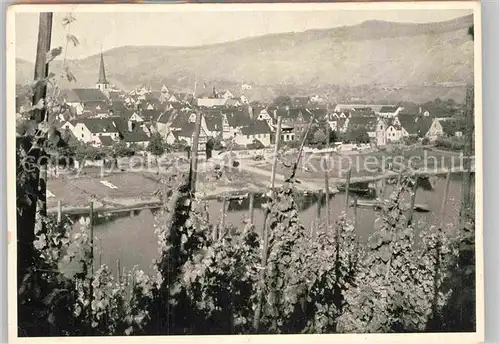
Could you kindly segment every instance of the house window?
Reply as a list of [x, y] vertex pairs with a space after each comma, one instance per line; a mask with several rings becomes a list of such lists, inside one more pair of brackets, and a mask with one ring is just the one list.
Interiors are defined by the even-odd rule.
[[81, 135], [83, 139], [84, 135], [84, 134], [82, 133]]
[[383, 125], [380, 125], [380, 130], [384, 129], [383, 128]]

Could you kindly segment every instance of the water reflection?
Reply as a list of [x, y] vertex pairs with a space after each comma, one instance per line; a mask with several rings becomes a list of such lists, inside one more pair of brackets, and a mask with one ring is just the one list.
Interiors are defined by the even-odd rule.
[[[134, 265], [138, 265], [142, 269], [152, 272], [151, 266], [152, 262], [158, 255], [158, 244], [154, 229], [154, 212], [150, 210], [143, 210], [132, 215], [129, 212], [118, 214], [113, 217], [99, 219], [94, 232], [97, 238], [96, 243], [96, 264], [100, 261], [107, 264], [113, 270], [116, 266], [116, 262], [119, 258], [122, 267], [129, 269]], [[444, 178], [438, 178], [431, 192], [423, 184], [418, 188], [416, 199], [416, 203], [427, 205], [431, 211], [427, 213], [414, 213], [414, 219], [423, 226], [438, 224], [444, 186]], [[299, 215], [305, 228], [309, 229], [314, 222], [319, 221], [323, 222], [325, 214], [325, 199], [311, 194], [296, 193], [294, 197], [300, 211]], [[444, 216], [444, 223], [448, 225], [446, 229], [452, 234], [459, 218], [460, 196], [460, 189], [461, 185], [460, 176], [453, 176], [450, 185], [447, 203]], [[226, 223], [242, 229], [242, 221], [249, 218], [249, 197], [238, 200], [236, 199], [226, 202]], [[374, 224], [377, 214], [372, 209], [366, 208], [357, 209], [356, 234], [360, 242], [367, 242], [368, 238], [374, 231]], [[256, 194], [254, 200], [254, 222], [258, 231], [261, 232], [264, 216], [264, 210], [261, 205], [266, 201], [262, 194]], [[345, 194], [339, 193], [330, 198], [330, 213], [333, 221], [345, 210]], [[207, 203], [211, 223], [219, 223], [222, 213], [222, 202], [214, 200]], [[385, 198], [392, 192], [394, 185], [386, 185]], [[353, 208], [349, 208], [347, 214], [348, 218], [353, 218]], [[414, 238], [418, 242], [419, 228]], [[409, 200], [408, 194], [405, 199]]]

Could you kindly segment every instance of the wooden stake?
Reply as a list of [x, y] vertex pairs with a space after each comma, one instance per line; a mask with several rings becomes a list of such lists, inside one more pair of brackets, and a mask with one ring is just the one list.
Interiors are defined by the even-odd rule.
[[[35, 71], [34, 76], [35, 80], [40, 80], [45, 79], [48, 75], [49, 67], [46, 61], [47, 54], [50, 50], [52, 27], [52, 20], [53, 14], [45, 12], [39, 14], [39, 27], [37, 49], [35, 64]], [[43, 217], [47, 216], [46, 201], [47, 166], [47, 159], [43, 159], [43, 163], [40, 159], [39, 193], [38, 206], [38, 214]], [[34, 114], [40, 130], [44, 130], [47, 122], [47, 110], [44, 106], [42, 109], [37, 109]], [[46, 98], [47, 88], [47, 84], [46, 83], [34, 88], [33, 105], [37, 105], [39, 101]], [[46, 130], [43, 136], [43, 141], [47, 139], [47, 134]], [[42, 152], [44, 151], [42, 147]]]
[[255, 198], [253, 191], [249, 196], [249, 219], [251, 224], [255, 223], [254, 222], [254, 196]]
[[[254, 315], [253, 324], [254, 329], [257, 334], [259, 330], [261, 314], [262, 310], [263, 294], [265, 283], [265, 278], [267, 263], [267, 257], [269, 241], [269, 230], [268, 219], [270, 212], [269, 207], [266, 210], [263, 227], [263, 247], [261, 259], [261, 268], [259, 276], [259, 284], [257, 304], [256, 310]], [[273, 161], [272, 169], [271, 182], [271, 192], [274, 192], [275, 178], [276, 175], [277, 159], [278, 152], [281, 134], [281, 124], [282, 120], [281, 116], [278, 117], [278, 121], [276, 133], [276, 138]]]
[[325, 170], [325, 218], [325, 223], [326, 231], [329, 231], [330, 225], [330, 209], [329, 202], [330, 194], [329, 183], [329, 179], [328, 172]]
[[412, 224], [414, 208], [415, 206], [415, 201], [417, 192], [418, 184], [418, 177], [416, 177], [413, 187], [412, 192], [410, 206], [409, 212], [407, 225], [409, 226]]
[[[93, 291], [94, 266], [94, 250], [93, 239], [94, 235], [93, 226], [94, 220], [93, 203], [91, 200], [89, 207], [89, 218], [90, 240], [90, 261], [91, 271], [89, 289], [89, 300], [91, 306], [94, 298]], [[92, 319], [93, 315], [92, 307], [89, 307], [90, 316]]]
[[445, 211], [448, 197], [449, 187], [451, 176], [451, 171], [448, 171], [446, 177], [445, 187], [443, 193], [440, 216], [440, 223], [439, 228], [441, 228], [442, 229], [444, 225]]
[[316, 224], [317, 230], [319, 233], [320, 226], [321, 212], [323, 195], [321, 191], [319, 191], [316, 196], [317, 200], [316, 206], [317, 204], [316, 211]]
[[222, 214], [220, 226], [220, 231], [218, 231], [218, 235], [217, 239], [219, 239], [225, 231], [225, 227], [226, 211], [226, 207], [227, 199], [224, 195], [222, 203]]
[[91, 265], [91, 275], [93, 276], [94, 256], [94, 208], [93, 203], [91, 200], [89, 207], [89, 220], [90, 240], [90, 245]]
[[275, 145], [274, 150], [274, 155], [272, 169], [271, 185], [271, 189], [274, 190], [275, 182], [275, 178], [277, 166], [277, 157], [279, 149], [279, 145], [281, 138], [281, 132], [282, 118], [281, 115], [278, 119], [276, 133]]
[[62, 219], [62, 201], [60, 200], [58, 200], [57, 205], [57, 222], [60, 223], [61, 223]]
[[358, 199], [356, 196], [354, 199], [354, 210], [353, 208], [354, 214], [354, 229], [356, 229], [357, 223], [357, 205]]
[[345, 208], [346, 214], [349, 206], [349, 188], [351, 176], [351, 169], [349, 169], [347, 173], [345, 189]]
[[191, 193], [194, 194], [196, 190], [197, 173], [199, 142], [199, 137], [201, 125], [201, 114], [198, 110], [196, 114], [196, 118], [195, 129], [193, 139], [191, 150], [190, 186]]
[[461, 207], [460, 214], [461, 212], [461, 227], [463, 228], [467, 220], [468, 213], [471, 206], [471, 185], [472, 173], [471, 169], [472, 165], [473, 133], [474, 129], [474, 87], [468, 86], [466, 93], [465, 129], [464, 158], [464, 169], [462, 175]]
[[117, 279], [118, 283], [121, 283], [121, 272], [120, 261], [118, 258], [116, 262], [117, 275]]

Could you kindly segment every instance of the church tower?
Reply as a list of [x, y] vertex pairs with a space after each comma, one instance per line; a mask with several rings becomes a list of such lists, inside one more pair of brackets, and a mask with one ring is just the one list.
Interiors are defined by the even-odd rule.
[[99, 74], [98, 80], [96, 84], [96, 88], [100, 90], [107, 96], [109, 95], [109, 83], [107, 82], [105, 70], [103, 55], [101, 51]]

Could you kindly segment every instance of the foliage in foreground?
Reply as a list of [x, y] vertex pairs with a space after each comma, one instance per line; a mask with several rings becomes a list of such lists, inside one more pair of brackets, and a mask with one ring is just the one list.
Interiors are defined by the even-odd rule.
[[[205, 206], [190, 193], [185, 178], [166, 187], [164, 192], [165, 206], [158, 216], [156, 230], [159, 237], [159, 254], [154, 277], [136, 269], [125, 274], [117, 281], [106, 266], [100, 266], [92, 276], [88, 230], [86, 224], [70, 238], [68, 223], [58, 224], [49, 219], [43, 233], [37, 233], [37, 257], [35, 269], [26, 273], [19, 291], [19, 335], [90, 335], [173, 334], [202, 334], [255, 333], [253, 323], [258, 301], [259, 273], [265, 268], [263, 291], [264, 298], [258, 333], [418, 332], [426, 330], [441, 331], [474, 329], [474, 304], [464, 282], [474, 280], [473, 241], [473, 231], [468, 230], [451, 243], [441, 228], [424, 228], [421, 245], [417, 247], [413, 242], [414, 224], [407, 222], [408, 207], [402, 200], [402, 195], [409, 190], [412, 179], [404, 179], [380, 214], [375, 230], [366, 248], [356, 242], [354, 226], [343, 213], [330, 228], [321, 228], [315, 233], [305, 229], [299, 220], [297, 207], [292, 196], [293, 181], [274, 193], [268, 204], [270, 234], [267, 265], [261, 266], [262, 240], [252, 224], [248, 224], [242, 232], [231, 233], [227, 228], [217, 228], [219, 235], [214, 235], [214, 226], [209, 223]], [[453, 314], [462, 314], [462, 318], [452, 318]]]

